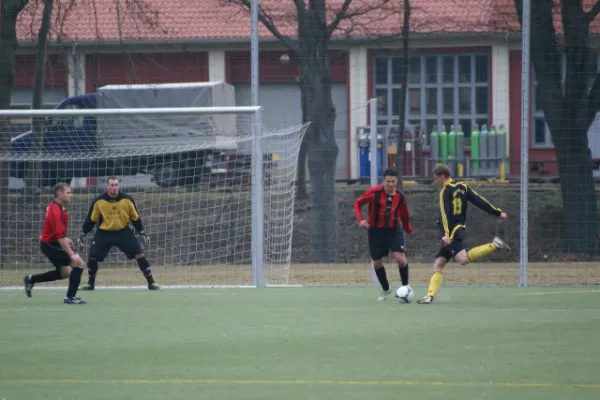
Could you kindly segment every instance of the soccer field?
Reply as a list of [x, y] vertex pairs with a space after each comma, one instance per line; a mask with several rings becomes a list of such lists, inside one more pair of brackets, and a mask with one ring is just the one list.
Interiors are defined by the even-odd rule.
[[0, 291], [0, 399], [193, 399], [355, 399], [378, 398], [437, 399], [600, 399], [600, 386], [597, 336], [600, 329], [600, 289], [568, 288], [472, 288], [444, 287], [433, 305], [400, 304], [395, 301], [377, 302], [377, 287], [323, 288], [220, 289], [146, 290], [100, 290], [83, 294], [89, 304], [82, 306], [61, 305], [64, 290], [36, 290], [30, 300], [20, 291]]

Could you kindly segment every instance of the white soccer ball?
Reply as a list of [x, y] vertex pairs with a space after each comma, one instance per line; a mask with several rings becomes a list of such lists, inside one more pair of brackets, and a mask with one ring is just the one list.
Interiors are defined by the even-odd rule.
[[412, 288], [408, 285], [406, 286], [402, 286], [397, 289], [396, 293], [396, 297], [400, 303], [410, 303], [412, 300], [414, 296], [414, 292]]

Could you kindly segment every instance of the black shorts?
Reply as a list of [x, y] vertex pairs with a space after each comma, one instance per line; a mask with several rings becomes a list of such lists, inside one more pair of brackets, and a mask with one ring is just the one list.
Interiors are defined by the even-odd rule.
[[135, 255], [143, 253], [142, 248], [137, 239], [134, 232], [130, 228], [126, 228], [119, 231], [107, 231], [97, 230], [93, 238], [93, 240], [89, 250], [88, 259], [103, 262], [113, 246], [115, 246], [125, 254], [128, 259], [133, 259]]
[[378, 260], [388, 255], [390, 251], [392, 252], [399, 252], [404, 253], [405, 251], [404, 247], [405, 241], [402, 231], [398, 228], [372, 228], [368, 230], [368, 239], [370, 254], [372, 260]]
[[40, 247], [42, 254], [44, 254], [55, 268], [58, 269], [72, 265], [71, 264], [71, 258], [60, 245], [58, 242], [54, 242], [48, 243], [44, 242], [40, 242]]
[[464, 243], [465, 235], [465, 228], [458, 228], [454, 235], [452, 242], [448, 245], [442, 247], [437, 254], [436, 258], [442, 257], [449, 261], [454, 258], [457, 254], [466, 248]]

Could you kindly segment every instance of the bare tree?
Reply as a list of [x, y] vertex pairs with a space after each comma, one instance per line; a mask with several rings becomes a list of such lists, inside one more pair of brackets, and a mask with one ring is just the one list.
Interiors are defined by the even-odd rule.
[[[369, 24], [357, 18], [375, 11], [384, 10], [392, 2], [388, 0], [344, 0], [332, 5], [325, 0], [293, 0], [293, 14], [283, 15], [280, 10], [268, 10], [262, 5], [259, 11], [259, 20], [287, 49], [298, 61], [300, 70], [299, 83], [302, 100], [303, 121], [310, 122], [302, 148], [302, 153], [306, 151], [310, 176], [311, 234], [311, 259], [316, 262], [332, 262], [337, 259], [339, 248], [338, 206], [335, 191], [336, 162], [339, 150], [335, 140], [334, 127], [336, 112], [332, 99], [331, 65], [332, 57], [329, 46], [332, 37], [336, 31], [348, 34], [358, 28], [363, 28]], [[289, 23], [292, 19], [296, 27], [296, 36], [286, 35], [279, 25]], [[249, 10], [251, 6], [251, 0], [223, 0], [227, 3], [237, 4]], [[299, 178], [303, 177], [304, 161], [301, 154], [299, 162]], [[305, 180], [299, 182], [299, 193], [303, 195]], [[382, 13], [376, 17], [382, 18]]]
[[[2, 0], [0, 3], [0, 109], [7, 109], [10, 107], [12, 91], [13, 81], [15, 74], [14, 58], [18, 43], [17, 36], [17, 19], [20, 12], [26, 7], [28, 0]], [[0, 151], [9, 148], [11, 137], [7, 119], [0, 118]], [[2, 225], [8, 224], [8, 203], [5, 190], [0, 190], [0, 229], [5, 232], [5, 226]], [[3, 158], [0, 164], [0, 188], [8, 188], [10, 173], [10, 162]], [[0, 258], [0, 269], [2, 264]]]
[[[84, 7], [94, 19], [96, 32], [100, 38], [99, 21], [98, 17], [96, 0], [80, 3], [75, 0], [3, 0], [2, 5], [2, 17], [1, 24], [2, 40], [0, 44], [0, 108], [9, 108], [14, 74], [14, 53], [17, 46], [17, 19], [19, 15], [24, 15], [22, 24], [29, 23], [29, 31], [25, 40], [29, 40], [36, 43], [36, 60], [32, 100], [32, 109], [42, 109], [48, 46], [51, 39], [58, 43], [65, 37], [64, 27], [72, 11], [79, 7]], [[148, 27], [154, 30], [160, 30], [159, 17], [146, 0], [113, 0], [116, 12], [115, 17], [117, 24], [119, 39], [122, 43], [125, 27], [142, 29]], [[32, 129], [35, 139], [35, 147], [40, 151], [43, 147], [43, 119], [33, 118], [32, 123]], [[31, 165], [27, 179], [28, 185], [33, 187], [38, 177], [38, 168]], [[5, 149], [9, 149], [11, 132], [5, 125], [0, 134], [4, 135], [1, 145]], [[39, 15], [39, 9], [43, 9], [40, 19]]]
[[46, 68], [48, 43], [51, 26], [51, 20], [54, 3], [54, 0], [44, 0], [44, 9], [38, 34], [36, 58], [35, 73], [33, 88], [32, 109], [42, 109], [45, 72]]
[[[44, 81], [45, 77], [47, 58], [47, 51], [53, 9], [54, 4], [54, 0], [43, 0], [44, 6], [41, 22], [38, 33], [35, 70], [33, 87], [32, 104], [32, 109], [41, 109], [43, 102]], [[39, 181], [41, 177], [41, 162], [33, 161], [29, 166], [26, 180], [28, 189], [32, 191], [38, 191]], [[43, 148], [43, 130], [44, 118], [39, 117], [37, 118], [32, 118], [32, 131], [34, 135], [34, 145], [36, 150], [41, 151]], [[33, 197], [28, 198], [33, 199]]]
[[[587, 133], [597, 114], [600, 110], [600, 79], [596, 72], [590, 70], [592, 56], [596, 58], [596, 52], [591, 50], [589, 45], [590, 33], [590, 25], [600, 12], [600, 0], [588, 11], [584, 11], [582, 0], [531, 0], [531, 57], [537, 82], [536, 95], [543, 109], [555, 149], [558, 165], [564, 212], [564, 251], [575, 253], [592, 253], [597, 251], [598, 219], [597, 201], [593, 176], [593, 168]], [[561, 77], [561, 54], [563, 50], [566, 57], [566, 68], [564, 86]], [[522, 0], [514, 0], [519, 19], [522, 23]], [[595, 81], [590, 91], [588, 78], [595, 77]], [[559, 20], [562, 27], [562, 37], [559, 39]], [[555, 17], [559, 11], [560, 18]]]

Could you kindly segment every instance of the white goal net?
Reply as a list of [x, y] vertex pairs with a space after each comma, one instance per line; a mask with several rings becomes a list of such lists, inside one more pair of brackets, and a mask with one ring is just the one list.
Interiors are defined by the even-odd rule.
[[[74, 193], [72, 201], [67, 207], [69, 215], [69, 236], [74, 240], [79, 236], [92, 199], [106, 190], [105, 182], [108, 176], [116, 176], [120, 181], [121, 190], [133, 197], [151, 242], [145, 252], [157, 283], [166, 286], [215, 286], [286, 285], [289, 278], [297, 159], [305, 127], [299, 126], [269, 133], [261, 129], [260, 107], [213, 107], [138, 109], [90, 109], [84, 105], [60, 110], [0, 111], [0, 214], [0, 287], [20, 286], [25, 274], [41, 272], [53, 268], [39, 251], [39, 238], [46, 206], [52, 198], [51, 187], [58, 182], [70, 182]], [[96, 286], [124, 287], [145, 285], [145, 281], [135, 262], [126, 258], [117, 248], [113, 248], [97, 273]], [[87, 237], [87, 246], [79, 253], [86, 258], [93, 235], [92, 231]], [[84, 271], [81, 283], [86, 283], [87, 275]], [[64, 287], [65, 282], [54, 283]]]

